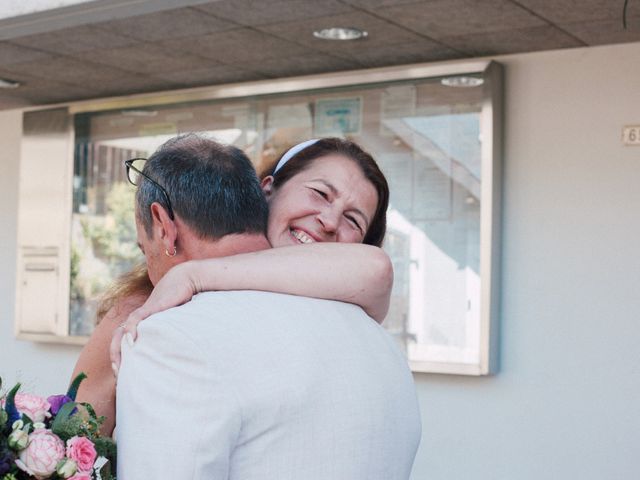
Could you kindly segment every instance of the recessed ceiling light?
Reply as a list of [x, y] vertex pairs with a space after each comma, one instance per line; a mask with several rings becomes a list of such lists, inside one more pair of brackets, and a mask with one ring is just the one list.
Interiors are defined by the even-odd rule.
[[445, 86], [453, 87], [464, 88], [476, 87], [482, 85], [484, 82], [483, 78], [479, 77], [471, 76], [463, 76], [459, 76], [445, 77], [441, 79], [441, 84]]
[[19, 87], [21, 84], [18, 82], [6, 79], [4, 79], [0, 78], [0, 88], [12, 89], [15, 88]]
[[313, 32], [314, 37], [327, 40], [355, 40], [367, 37], [368, 33], [365, 31], [351, 27], [332, 27], [318, 30]]

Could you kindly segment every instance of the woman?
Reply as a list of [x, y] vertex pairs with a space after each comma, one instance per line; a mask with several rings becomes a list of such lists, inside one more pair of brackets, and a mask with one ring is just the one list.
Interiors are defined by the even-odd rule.
[[387, 312], [392, 281], [392, 269], [388, 258], [380, 248], [386, 229], [386, 211], [388, 203], [388, 185], [371, 156], [351, 142], [339, 139], [322, 139], [305, 142], [289, 150], [261, 182], [270, 207], [267, 237], [273, 249], [228, 257], [185, 262], [171, 269], [157, 284], [153, 293], [145, 270], [135, 271], [123, 280], [106, 302], [108, 309], [78, 360], [74, 374], [83, 371], [89, 374], [78, 395], [79, 400], [91, 402], [99, 414], [108, 417], [103, 426], [104, 433], [112, 432], [115, 415], [115, 381], [109, 361], [109, 345], [113, 335], [114, 356], [119, 357], [119, 340], [124, 331], [120, 326], [133, 311], [127, 326], [135, 336], [135, 324], [150, 314], [188, 301], [197, 291], [254, 289], [344, 301], [360, 305], [380, 323]]

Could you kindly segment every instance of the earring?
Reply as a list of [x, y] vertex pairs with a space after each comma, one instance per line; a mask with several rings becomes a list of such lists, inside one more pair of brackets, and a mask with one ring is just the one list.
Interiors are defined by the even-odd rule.
[[174, 249], [172, 254], [169, 253], [168, 249], [165, 249], [165, 255], [168, 257], [175, 257], [177, 253], [177, 249], [175, 245], [174, 244]]

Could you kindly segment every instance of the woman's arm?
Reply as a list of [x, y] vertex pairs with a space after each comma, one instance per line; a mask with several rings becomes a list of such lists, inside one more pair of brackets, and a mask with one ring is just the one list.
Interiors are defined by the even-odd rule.
[[311, 245], [283, 247], [226, 257], [188, 262], [173, 268], [183, 270], [182, 277], [187, 277], [192, 293], [214, 290], [260, 290], [348, 302], [361, 306], [369, 316], [381, 324], [388, 310], [393, 279], [393, 271], [390, 259], [382, 249], [370, 245], [339, 243], [315, 243]]
[[260, 290], [348, 302], [361, 306], [369, 316], [381, 324], [388, 310], [393, 279], [393, 269], [390, 259], [382, 249], [370, 245], [342, 243], [315, 243], [307, 245], [283, 247], [218, 258], [190, 261], [175, 266], [158, 282], [148, 300], [127, 319], [126, 327], [115, 332], [111, 347], [111, 359], [118, 366], [120, 359], [120, 341], [125, 333], [131, 334], [133, 341], [136, 337], [136, 325], [150, 315], [187, 302], [197, 293], [204, 291], [223, 290]]
[[129, 314], [144, 303], [146, 297], [128, 297], [112, 307], [96, 327], [89, 340], [81, 352], [73, 372], [72, 379], [82, 371], [88, 376], [82, 383], [77, 394], [77, 401], [90, 403], [94, 408], [98, 416], [105, 416], [106, 418], [101, 428], [101, 433], [108, 436], [112, 434], [115, 424], [115, 402], [116, 384], [114, 372], [112, 369], [109, 350], [114, 331], [128, 318]]

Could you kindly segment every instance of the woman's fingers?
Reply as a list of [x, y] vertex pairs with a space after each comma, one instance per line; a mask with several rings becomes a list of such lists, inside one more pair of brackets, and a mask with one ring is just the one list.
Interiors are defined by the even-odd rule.
[[190, 300], [195, 292], [192, 285], [182, 271], [174, 267], [158, 283], [152, 293], [143, 305], [132, 312], [123, 323], [116, 328], [113, 334], [109, 351], [114, 373], [117, 377], [121, 362], [121, 344], [124, 336], [131, 347], [137, 338], [137, 327], [139, 323], [154, 314], [182, 304]]
[[113, 334], [109, 350], [111, 363], [114, 374], [117, 377], [121, 361], [121, 343], [123, 336], [126, 332], [125, 331], [125, 326], [126, 325], [122, 324], [116, 328]]
[[134, 342], [137, 337], [137, 324], [147, 316], [142, 306], [132, 312], [128, 317], [126, 321], [122, 323], [114, 330], [109, 350], [111, 363], [114, 374], [117, 378], [121, 362], [121, 347], [123, 336], [127, 341], [130, 347]]
[[146, 303], [142, 306], [132, 312], [128, 317], [125, 323], [125, 328], [128, 341], [131, 347], [133, 343], [137, 338], [137, 325], [151, 314], [145, 308]]

